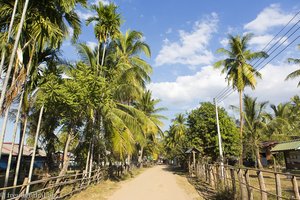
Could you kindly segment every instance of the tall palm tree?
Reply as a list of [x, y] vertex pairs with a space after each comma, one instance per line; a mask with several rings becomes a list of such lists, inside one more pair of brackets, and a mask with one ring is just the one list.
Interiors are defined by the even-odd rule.
[[177, 141], [181, 139], [184, 135], [185, 133], [186, 135], [187, 127], [186, 122], [187, 120], [184, 115], [185, 114], [180, 114], [176, 115], [175, 119], [172, 120], [172, 125], [170, 129], [171, 132], [173, 132], [173, 136], [175, 141]]
[[[257, 165], [259, 169], [262, 169], [263, 167], [261, 163], [259, 150], [260, 146], [259, 142], [260, 142], [261, 137], [264, 133], [266, 130], [266, 125], [263, 120], [264, 116], [264, 110], [267, 105], [268, 102], [257, 102], [257, 98], [252, 98], [249, 96], [245, 95], [243, 99], [244, 105], [245, 128], [245, 132], [248, 138], [248, 144], [250, 144], [250, 148], [253, 148], [255, 154]], [[263, 191], [266, 189], [265, 186], [263, 175], [262, 173], [259, 173], [258, 176], [260, 187], [261, 190]], [[262, 191], [261, 193], [261, 199], [267, 199], [267, 194], [263, 192]]]
[[[300, 69], [296, 70], [288, 75], [285, 80], [294, 79], [298, 77], [300, 77]], [[288, 61], [289, 63], [300, 64], [300, 59], [293, 58], [289, 58]], [[298, 88], [300, 85], [300, 80], [297, 86]], [[298, 45], [299, 50], [300, 49], [300, 45]]]
[[139, 162], [141, 162], [143, 157], [143, 153], [144, 149], [147, 144], [147, 141], [151, 141], [151, 143], [155, 143], [156, 134], [161, 133], [163, 132], [159, 129], [163, 124], [161, 120], [167, 118], [164, 116], [157, 113], [166, 109], [161, 107], [160, 108], [156, 108], [157, 104], [161, 101], [158, 99], [152, 99], [152, 94], [150, 90], [146, 90], [143, 94], [141, 98], [136, 102], [135, 102], [134, 106], [145, 114], [152, 121], [155, 126], [151, 130], [143, 128], [142, 129], [143, 132], [142, 137], [138, 138], [138, 140], [140, 147], [139, 158]]
[[93, 22], [96, 22], [96, 25], [94, 27], [94, 32], [98, 41], [98, 46], [97, 65], [99, 65], [100, 63], [100, 46], [103, 45], [103, 52], [101, 61], [101, 66], [103, 66], [104, 62], [105, 54], [107, 43], [109, 39], [113, 39], [120, 33], [119, 29], [121, 24], [121, 18], [120, 14], [117, 13], [117, 7], [115, 4], [111, 3], [108, 5], [104, 5], [100, 0], [98, 5], [93, 5], [91, 6], [91, 10], [96, 11], [97, 15], [92, 17], [89, 17], [86, 21], [87, 25]]
[[[229, 35], [229, 49], [221, 48], [216, 51], [228, 57], [223, 60], [218, 61], [213, 65], [217, 68], [223, 67], [221, 72], [226, 74], [226, 79], [228, 82], [228, 84], [231, 84], [233, 88], [237, 90], [239, 94], [240, 110], [240, 136], [241, 144], [243, 145], [242, 138], [243, 140], [243, 115], [242, 111], [243, 105], [242, 106], [243, 99], [242, 101], [243, 93], [245, 87], [249, 86], [253, 89], [255, 89], [256, 83], [256, 77], [261, 78], [261, 75], [249, 62], [259, 58], [267, 57], [266, 53], [261, 51], [259, 52], [253, 52], [248, 49], [248, 44], [251, 39], [253, 35], [251, 34], [247, 34], [243, 36], [235, 36]], [[242, 163], [243, 150], [241, 150], [240, 163], [241, 165]]]
[[288, 103], [281, 103], [276, 106], [277, 105], [271, 104], [270, 106], [273, 112], [273, 116], [272, 114], [266, 114], [267, 120], [269, 121], [268, 126], [268, 128], [270, 133], [270, 137], [272, 137], [278, 139], [281, 137], [282, 137], [286, 138], [292, 130], [290, 118], [291, 114], [291, 105], [288, 101]]
[[114, 70], [120, 74], [118, 81], [120, 86], [117, 92], [118, 97], [121, 101], [125, 101], [130, 102], [130, 101], [140, 97], [140, 95], [146, 87], [146, 83], [150, 83], [150, 75], [152, 72], [152, 67], [144, 60], [140, 57], [143, 53], [148, 59], [151, 55], [150, 47], [143, 40], [142, 42], [143, 35], [141, 32], [128, 30], [124, 35], [120, 34], [112, 44], [112, 49], [116, 51], [111, 55], [113, 61], [114, 59], [116, 64]]

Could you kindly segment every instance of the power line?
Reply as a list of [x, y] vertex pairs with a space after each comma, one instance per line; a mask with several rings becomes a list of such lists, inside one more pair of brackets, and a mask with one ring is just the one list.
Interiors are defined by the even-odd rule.
[[[297, 36], [294, 40], [283, 49], [278, 53], [264, 65], [257, 70], [260, 71], [262, 69], [268, 64], [272, 61], [280, 54], [284, 51], [300, 37], [300, 36]], [[237, 89], [234, 89], [232, 90], [225, 96], [221, 99], [218, 99], [218, 102], [220, 102], [225, 99]], [[254, 75], [252, 74], [251, 74], [252, 76]]]
[[[296, 18], [296, 16], [300, 14], [300, 11], [298, 11], [289, 21], [273, 38], [269, 41], [261, 51], [264, 51], [275, 39], [292, 21]], [[215, 98], [215, 99], [219, 99], [219, 98], [230, 90], [231, 90], [231, 86], [228, 86], [222, 90]], [[278, 39], [274, 45], [273, 43], [273, 46], [269, 49], [267, 50], [270, 51], [277, 43], [278, 45], [278, 43], [288, 32], [295, 27], [295, 25], [299, 23], [300, 19], [293, 27], [289, 29], [289, 31], [285, 33], [279, 40]], [[255, 64], [254, 62], [254, 65], [258, 63], [262, 58], [259, 58]], [[252, 62], [251, 60], [250, 64], [250, 66]]]
[[[256, 71], [258, 71], [262, 69], [287, 48], [299, 38], [299, 36], [295, 39], [282, 50], [278, 53], [270, 60], [264, 65], [262, 66], [264, 67], [259, 68], [259, 65], [263, 63], [266, 60], [279, 48], [291, 37], [297, 32], [300, 28], [298, 24], [300, 21], [299, 19], [298, 22], [293, 25], [285, 34], [280, 37], [280, 39], [275, 42], [267, 51], [267, 53], [272, 49], [297, 25], [298, 25], [298, 28], [293, 32], [270, 53], [269, 52], [269, 57], [263, 60], [255, 67], [253, 68], [258, 69], [258, 68], [260, 69]], [[226, 98], [236, 90], [230, 86], [228, 86], [222, 90], [215, 98], [219, 102], [225, 99]], [[277, 34], [273, 37], [263, 49], [262, 51], [267, 48], [284, 29], [295, 19], [298, 14], [300, 14], [300, 11], [294, 15], [294, 16]], [[257, 64], [262, 58], [260, 58], [255, 62], [253, 66]], [[251, 75], [253, 76], [254, 74], [252, 73]]]

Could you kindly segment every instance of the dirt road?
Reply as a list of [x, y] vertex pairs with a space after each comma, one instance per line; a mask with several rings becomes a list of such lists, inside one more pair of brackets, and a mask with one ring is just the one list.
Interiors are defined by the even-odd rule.
[[155, 166], [155, 167], [148, 169], [137, 177], [131, 181], [126, 183], [109, 198], [109, 200], [201, 200], [201, 199], [196, 191], [193, 186], [189, 184], [186, 178], [175, 174], [169, 171], [166, 166]]

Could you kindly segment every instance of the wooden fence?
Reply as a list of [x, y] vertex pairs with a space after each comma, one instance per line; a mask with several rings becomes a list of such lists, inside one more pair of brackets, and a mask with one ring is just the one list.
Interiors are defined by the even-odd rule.
[[298, 181], [300, 179], [300, 175], [287, 173], [276, 172], [268, 170], [261, 170], [253, 168], [237, 167], [226, 165], [225, 164], [222, 168], [220, 164], [203, 164], [199, 163], [193, 168], [192, 166], [190, 169], [190, 176], [200, 179], [206, 182], [214, 189], [218, 191], [226, 189], [232, 191], [236, 199], [248, 200], [259, 199], [265, 200], [270, 199], [282, 200], [287, 199], [293, 199], [300, 200]]
[[[4, 188], [0, 188], [0, 193], [3, 199], [17, 200], [20, 199], [28, 199], [32, 200], [37, 199], [64, 199], [71, 196], [76, 193], [86, 189], [89, 185], [94, 184], [98, 184], [107, 174], [108, 170], [101, 170], [99, 169], [92, 171], [91, 174], [83, 172], [83, 173], [76, 172], [76, 173], [69, 174], [62, 176], [53, 177], [45, 179], [34, 181], [28, 183], [28, 179], [26, 177], [22, 185], [6, 187]], [[26, 188], [30, 186], [30, 191], [26, 195]]]

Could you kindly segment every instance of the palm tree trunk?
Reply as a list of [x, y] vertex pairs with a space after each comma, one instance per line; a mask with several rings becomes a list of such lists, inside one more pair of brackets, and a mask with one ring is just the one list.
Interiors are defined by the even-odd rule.
[[[18, 3], [18, 0], [16, 0], [14, 6], [12, 15], [8, 31], [7, 42], [8, 44], [9, 42], [11, 36], [11, 32], [15, 17], [15, 15]], [[2, 71], [5, 59], [6, 54], [6, 50], [4, 47], [4, 51], [3, 49], [1, 57], [0, 70], [0, 78], [2, 74]]]
[[[23, 147], [24, 146], [25, 134], [27, 126], [28, 119], [29, 118], [25, 117], [25, 120], [23, 124], [24, 124], [24, 127], [22, 126], [23, 133], [21, 134], [20, 135], [21, 139], [19, 143], [19, 152], [18, 150], [19, 154], [17, 160], [16, 170], [14, 180], [14, 186], [18, 185], [17, 184], [19, 173], [20, 165], [22, 157]], [[15, 189], [13, 192], [14, 195], [15, 191]]]
[[142, 168], [142, 164], [143, 152], [144, 147], [142, 145], [141, 148], [139, 158], [138, 160], [140, 165], [140, 168]]
[[2, 113], [3, 109], [4, 98], [5, 98], [7, 88], [12, 68], [14, 62], [17, 49], [19, 44], [19, 40], [21, 35], [23, 26], [25, 19], [26, 14], [29, 1], [30, 0], [26, 0], [24, 6], [22, 13], [22, 15], [18, 30], [17, 35], [16, 35], [14, 44], [13, 49], [11, 54], [9, 63], [8, 68], [6, 74], [6, 75], [2, 88], [0, 100], [0, 113]]
[[240, 154], [239, 165], [243, 165], [243, 101], [242, 97], [243, 93], [242, 91], [239, 91], [239, 96], [240, 112], [240, 139], [241, 147]]
[[[34, 149], [32, 155], [30, 166], [28, 178], [28, 184], [31, 182], [32, 175], [33, 171], [33, 166], [35, 159], [35, 158], [37, 147], [38, 140], [40, 127], [43, 113], [44, 107], [44, 105], [43, 105], [40, 110], [40, 112], [38, 122], [37, 128], [35, 136]], [[26, 193], [24, 194], [28, 194], [30, 189], [30, 185], [28, 185], [27, 184]]]
[[103, 52], [101, 62], [101, 66], [105, 65], [104, 64], [105, 55], [106, 47], [106, 42], [104, 42]]
[[[0, 135], [0, 149], [2, 149], [3, 144], [5, 136], [7, 124], [9, 111], [9, 108], [7, 108], [5, 112], [4, 118], [2, 123], [2, 127]], [[2, 151], [0, 151], [0, 158], [1, 160], [2, 152]]]
[[12, 139], [12, 143], [11, 148], [9, 154], [8, 162], [6, 170], [4, 185], [5, 188], [7, 186], [10, 173], [11, 164], [13, 153], [13, 151], [15, 143], [17, 131], [19, 120], [20, 113], [21, 111], [22, 103], [24, 95], [24, 90], [21, 95], [21, 97], [18, 107], [17, 116], [16, 114], [16, 119], [13, 130]]

